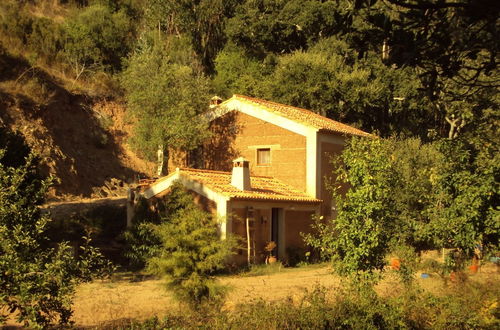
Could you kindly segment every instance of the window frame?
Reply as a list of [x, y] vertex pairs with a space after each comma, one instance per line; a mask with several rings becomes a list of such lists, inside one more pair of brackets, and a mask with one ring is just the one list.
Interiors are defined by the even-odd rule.
[[[257, 148], [256, 151], [256, 166], [260, 166], [264, 167], [267, 166], [271, 166], [272, 160], [272, 154], [271, 149], [270, 147], [267, 147], [263, 148]], [[266, 163], [260, 163], [259, 160], [260, 160], [259, 153], [264, 151], [268, 151], [268, 162]]]

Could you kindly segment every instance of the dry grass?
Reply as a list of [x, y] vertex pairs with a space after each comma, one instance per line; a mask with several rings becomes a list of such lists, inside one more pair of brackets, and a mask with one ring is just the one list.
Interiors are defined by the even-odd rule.
[[[123, 279], [115, 282], [96, 282], [79, 286], [74, 305], [74, 320], [78, 326], [95, 326], [115, 320], [126, 319], [133, 319], [142, 320], [156, 315], [160, 317], [169, 311], [182, 313], [177, 303], [165, 289], [161, 280], [147, 280], [140, 282], [132, 282]], [[332, 293], [341, 285], [341, 279], [333, 274], [330, 267], [324, 265], [320, 267], [314, 266], [281, 270], [273, 274], [256, 276], [224, 276], [220, 278], [221, 283], [228, 286], [230, 290], [225, 308], [232, 309], [235, 305], [260, 299], [268, 301], [274, 301], [285, 299], [300, 300], [307, 290], [311, 290], [318, 285], [329, 288]], [[496, 281], [500, 280], [500, 275], [494, 265], [488, 263], [477, 274], [469, 275], [470, 280], [479, 282]], [[394, 294], [394, 292], [402, 289], [394, 275], [389, 272], [387, 277], [376, 287], [377, 292], [384, 296]], [[444, 292], [443, 281], [437, 275], [427, 279], [422, 279], [417, 273], [417, 283], [424, 289], [434, 293]]]
[[69, 11], [67, 7], [60, 4], [60, 0], [44, 0], [40, 1], [32, 2], [27, 4], [30, 14], [36, 17], [42, 17], [51, 19], [57, 22], [62, 23], [68, 15]]
[[100, 281], [81, 285], [78, 289], [74, 302], [74, 309], [75, 311], [73, 320], [80, 326], [96, 325], [110, 320], [127, 319], [136, 319], [141, 320], [156, 315], [165, 314], [167, 311], [178, 308], [176, 304], [168, 293], [164, 288], [161, 280], [149, 280], [148, 281], [138, 282], [119, 281], [117, 282], [104, 282]]
[[[177, 303], [165, 288], [162, 280], [152, 279], [137, 281], [130, 277], [120, 276], [111, 281], [97, 281], [79, 286], [74, 300], [74, 315], [73, 319], [77, 327], [94, 327], [99, 328], [106, 324], [119, 324], [121, 320], [126, 324], [126, 320], [142, 320], [156, 316], [160, 317], [168, 313], [179, 315], [183, 313], [182, 307]], [[311, 291], [319, 285], [328, 288], [333, 296], [342, 283], [340, 278], [332, 274], [332, 269], [326, 265], [315, 265], [299, 268], [285, 268], [274, 273], [265, 275], [253, 276], [240, 275], [220, 277], [221, 283], [229, 287], [228, 297], [224, 308], [231, 311], [236, 305], [261, 299], [268, 301], [276, 301], [286, 299], [290, 299], [295, 302], [299, 301], [307, 291]], [[445, 293], [460, 285], [451, 283], [444, 287], [442, 279], [436, 275], [423, 280], [418, 273], [415, 280], [422, 288], [435, 294]], [[388, 271], [383, 281], [376, 286], [376, 291], [383, 296], [393, 295], [403, 289], [393, 271]], [[477, 274], [469, 274], [469, 280], [482, 283], [493, 282], [500, 280], [500, 273], [494, 264], [485, 264]], [[16, 325], [11, 318], [9, 326]]]

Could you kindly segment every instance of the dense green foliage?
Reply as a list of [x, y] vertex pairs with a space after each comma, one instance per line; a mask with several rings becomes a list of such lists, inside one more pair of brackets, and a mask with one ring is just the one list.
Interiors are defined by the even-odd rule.
[[195, 207], [181, 210], [170, 223], [164, 223], [157, 227], [157, 232], [160, 237], [161, 243], [158, 254], [148, 261], [148, 269], [158, 275], [165, 275], [169, 286], [180, 300], [187, 303], [194, 308], [198, 308], [205, 302], [211, 303], [218, 300], [223, 293], [213, 277], [215, 271], [223, 269], [228, 258], [232, 254], [233, 242], [229, 237], [221, 241], [216, 222], [211, 215]]
[[86, 237], [85, 242], [78, 252], [78, 258], [70, 246], [65, 242], [55, 245], [48, 239], [47, 230], [50, 220], [46, 214], [42, 214], [39, 206], [44, 202], [46, 191], [53, 180], [41, 178], [37, 173], [37, 160], [18, 136], [1, 128], [0, 139], [0, 306], [1, 311], [0, 320], [10, 313], [16, 312], [18, 320], [32, 327], [45, 327], [53, 323], [68, 324], [72, 315], [71, 300], [77, 283], [82, 280], [90, 280], [93, 274], [105, 264], [97, 250], [89, 245], [90, 240]]
[[110, 8], [102, 5], [94, 5], [86, 8], [82, 11], [72, 20], [64, 26], [66, 37], [64, 52], [68, 62], [74, 66], [77, 75], [88, 67], [102, 66], [111, 68], [116, 70], [120, 68], [122, 59], [127, 55], [130, 49], [132, 41], [131, 34], [130, 19], [123, 10], [113, 13]]
[[[393, 139], [353, 140], [344, 153], [333, 186], [348, 184], [351, 188], [345, 198], [335, 192], [338, 216], [336, 222], [318, 221], [319, 237], [309, 237], [310, 243], [322, 249], [324, 255], [342, 260], [340, 269], [346, 272], [369, 271], [383, 268], [385, 253], [391, 250], [412, 251], [442, 247], [458, 248], [469, 256], [477, 244], [498, 248], [499, 106], [497, 57], [499, 4], [493, 0], [469, 0], [431, 2], [423, 0], [351, 1], [248, 0], [239, 2], [231, 0], [205, 1], [116, 0], [28, 1], [7, 0], [0, 4], [1, 41], [7, 51], [22, 54], [31, 65], [48, 65], [69, 74], [73, 79], [100, 86], [102, 95], [123, 98], [135, 123], [132, 145], [144, 158], [156, 159], [158, 148], [193, 150], [206, 136], [205, 124], [197, 117], [206, 110], [209, 97], [214, 92], [226, 97], [234, 93], [247, 94], [310, 109], [323, 115]], [[128, 239], [137, 242], [147, 238], [156, 246], [162, 241], [141, 219]], [[151, 247], [131, 253], [143, 262]], [[120, 86], [107, 82], [118, 78]], [[159, 225], [161, 216], [151, 221]]]
[[153, 205], [144, 200], [140, 200], [133, 219], [133, 226], [124, 234], [128, 247], [126, 254], [133, 268], [140, 269], [147, 265], [147, 270], [152, 273], [166, 278], [168, 286], [180, 301], [186, 303], [193, 308], [199, 308], [219, 301], [223, 296], [222, 287], [218, 285], [213, 277], [215, 272], [224, 268], [234, 246], [234, 240], [231, 236], [221, 241], [217, 220], [211, 215], [200, 209], [193, 201], [191, 196], [180, 183], [174, 183], [168, 195]]
[[334, 221], [316, 221], [317, 235], [307, 235], [307, 243], [322, 250], [324, 257], [339, 260], [337, 269], [342, 273], [370, 272], [384, 267], [386, 254], [393, 249], [398, 250], [405, 246], [417, 251], [434, 248], [457, 248], [466, 256], [471, 256], [478, 245], [486, 249], [499, 249], [499, 236], [498, 184], [498, 154], [487, 161], [478, 154], [472, 156], [470, 147], [460, 140], [444, 141], [426, 144], [414, 139], [403, 140], [389, 139], [353, 139], [337, 161], [339, 165], [333, 185], [334, 192], [346, 184], [351, 187], [345, 195], [334, 193], [338, 215]]
[[176, 40], [172, 40], [173, 45], [171, 49], [161, 46], [148, 46], [136, 51], [127, 63], [127, 67], [123, 74], [122, 79], [130, 111], [136, 119], [135, 134], [132, 142], [136, 149], [145, 157], [151, 160], [156, 159], [156, 154], [159, 145], [189, 150], [197, 146], [206, 135], [205, 122], [193, 118], [208, 108], [208, 81], [202, 74], [197, 72], [186, 63], [178, 63], [182, 61], [188, 62], [193, 59], [188, 56], [182, 58], [186, 51], [175, 52]]
[[166, 276], [168, 287], [172, 289], [178, 299], [193, 308], [199, 308], [207, 303], [217, 302], [223, 295], [222, 287], [218, 286], [213, 277], [215, 271], [223, 269], [234, 247], [234, 240], [230, 236], [221, 241], [216, 218], [200, 209], [192, 200], [191, 196], [184, 190], [180, 184], [175, 184], [165, 203], [161, 203], [160, 220], [156, 225], [153, 221], [143, 220], [136, 231], [143, 230], [147, 225], [150, 233], [158, 243], [150, 246], [144, 255], [147, 259], [148, 270], [157, 275]]
[[161, 240], [154, 226], [167, 222], [172, 222], [174, 216], [182, 209], [192, 207], [193, 202], [191, 196], [185, 192], [182, 186], [178, 183], [174, 183], [169, 194], [153, 207], [144, 199], [140, 199], [135, 206], [134, 215], [132, 221], [132, 225], [124, 234], [127, 245], [125, 256], [129, 261], [129, 266], [133, 269], [142, 269], [146, 264], [147, 260], [154, 256], [161, 244]]
[[[238, 2], [233, 0], [201, 1], [117, 0], [54, 1], [50, 4], [40, 1], [20, 1], [6, 0], [0, 6], [0, 28], [4, 45], [27, 57], [32, 64], [48, 64], [94, 86], [104, 96], [125, 97], [136, 123], [133, 145], [145, 158], [154, 159], [159, 145], [189, 150], [204, 138], [203, 127], [194, 117], [205, 110], [211, 92], [226, 96], [237, 93], [264, 98], [306, 108], [383, 136], [419, 137], [423, 142], [462, 135], [472, 138], [485, 136], [485, 130], [494, 131], [491, 126], [498, 116], [497, 23], [499, 7], [495, 0], [461, 0], [455, 3], [434, 3], [422, 0], [350, 1], [249, 0]], [[119, 75], [121, 86], [114, 83]]]

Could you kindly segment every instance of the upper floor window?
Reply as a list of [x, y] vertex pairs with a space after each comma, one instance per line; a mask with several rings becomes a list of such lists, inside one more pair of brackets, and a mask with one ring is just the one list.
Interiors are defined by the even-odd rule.
[[257, 149], [257, 165], [261, 165], [259, 166], [266, 165], [270, 165], [271, 161], [271, 155], [270, 148], [261, 148]]

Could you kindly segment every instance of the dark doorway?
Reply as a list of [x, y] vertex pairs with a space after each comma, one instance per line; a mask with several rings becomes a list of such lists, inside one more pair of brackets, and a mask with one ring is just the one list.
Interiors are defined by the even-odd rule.
[[279, 241], [279, 223], [280, 209], [278, 208], [272, 208], [271, 230], [271, 240], [275, 242], [276, 246], [272, 252], [273, 256], [274, 256], [278, 258], [278, 253], [280, 244]]

